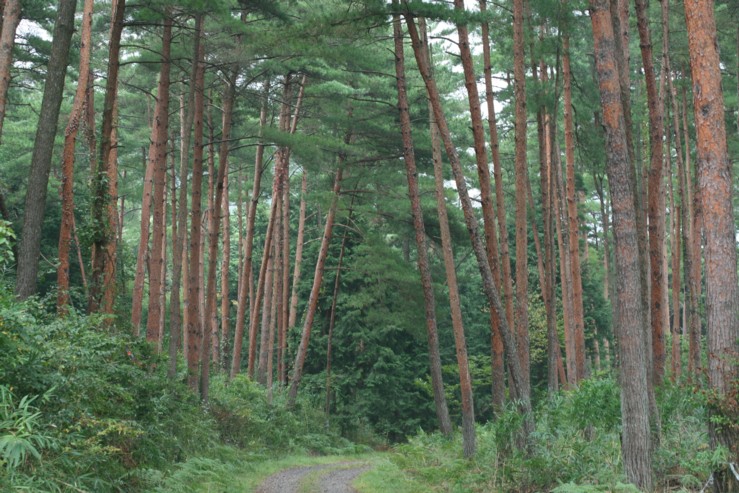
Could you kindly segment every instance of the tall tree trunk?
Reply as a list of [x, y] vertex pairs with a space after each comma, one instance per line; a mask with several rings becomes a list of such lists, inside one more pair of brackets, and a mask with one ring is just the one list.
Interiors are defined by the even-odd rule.
[[[344, 166], [345, 156], [340, 154], [333, 187], [333, 195], [331, 205], [327, 214], [324, 231], [314, 274], [313, 284], [310, 294], [300, 342], [296, 355], [291, 383], [289, 388], [287, 405], [289, 409], [294, 407], [297, 397], [298, 388], [301, 380], [314, 318], [315, 314], [327, 256], [332, 234], [333, 225], [338, 204]], [[352, 133], [348, 133], [345, 141], [349, 143]]]
[[[273, 238], [269, 248], [269, 256], [266, 260], [266, 276], [264, 279], [264, 300], [261, 312], [261, 320], [259, 350], [259, 356], [256, 371], [256, 381], [263, 385], [266, 385], [267, 375], [267, 365], [268, 355], [272, 350], [269, 339], [270, 338], [271, 314], [273, 302], [274, 279], [275, 269], [274, 246], [277, 242]], [[278, 232], [272, 234], [279, 236], [279, 220], [275, 217], [275, 228]], [[280, 210], [279, 202], [274, 213], [279, 214]]]
[[[393, 26], [395, 46], [395, 66], [397, 85], [398, 105], [403, 143], [403, 157], [406, 169], [406, 174], [417, 249], [417, 261], [423, 290], [430, 370], [436, 414], [441, 432], [446, 436], [452, 435], [452, 428], [445, 396], [440, 357], [434, 293], [428, 258], [425, 230], [418, 183], [418, 172], [416, 167], [414, 145], [412, 138], [410, 117], [405, 75], [404, 43], [400, 17], [396, 13], [393, 17]], [[341, 252], [343, 256], [346, 232], [345, 232]], [[337, 274], [335, 291], [337, 291], [339, 275]], [[328, 390], [327, 392], [327, 410], [328, 408]], [[472, 438], [474, 444], [474, 434]]]
[[567, 217], [567, 210], [560, 158], [561, 152], [557, 141], [556, 120], [550, 120], [550, 138], [553, 143], [552, 149], [553, 153], [552, 160], [555, 201], [557, 238], [560, 255], [560, 269], [564, 323], [565, 349], [565, 360], [567, 371], [567, 384], [572, 387], [578, 384], [577, 347], [575, 328], [574, 288], [572, 277], [572, 264]]
[[307, 179], [307, 170], [303, 169], [303, 173], [301, 183], [301, 193], [298, 228], [296, 249], [293, 273], [290, 307], [288, 325], [290, 328], [295, 327], [297, 320], [298, 289], [301, 273], [301, 268], [303, 252], [306, 211]]
[[571, 83], [570, 57], [569, 48], [569, 35], [565, 34], [563, 38], [563, 62], [564, 108], [566, 175], [566, 216], [568, 220], [569, 235], [569, 242], [566, 246], [569, 250], [573, 295], [573, 325], [575, 348], [575, 362], [576, 374], [574, 379], [576, 383], [585, 378], [585, 349], [584, 326], [583, 292], [581, 274], [579, 247], [579, 226], [575, 185], [575, 143]]
[[23, 228], [21, 236], [16, 276], [15, 294], [19, 299], [24, 299], [34, 294], [36, 290], [42, 228], [45, 212], [49, 175], [60, 107], [62, 100], [68, 58], [74, 26], [74, 17], [77, 0], [60, 0], [57, 9], [57, 15], [54, 27], [51, 49], [38, 123], [34, 143], [24, 208]]
[[[548, 392], [551, 396], [559, 389], [558, 372], [559, 337], [557, 331], [556, 311], [554, 304], [555, 299], [553, 282], [554, 276], [554, 262], [551, 199], [552, 195], [551, 164], [552, 160], [549, 115], [547, 110], [540, 111], [541, 120], [538, 124], [541, 128], [540, 139], [540, 167], [544, 247], [544, 251], [542, 255], [534, 218], [532, 218], [532, 225], [537, 252], [539, 276], [543, 302], [545, 306], [547, 329], [548, 388]], [[535, 205], [529, 182], [528, 189], [529, 201], [532, 212]]]
[[519, 412], [523, 415], [523, 433], [527, 444], [534, 429], [534, 423], [530, 400], [524, 390], [523, 373], [517, 353], [515, 336], [505, 319], [495, 283], [478, 231], [478, 226], [457, 152], [451, 140], [450, 132], [441, 105], [440, 96], [430, 69], [426, 45], [420, 37], [414, 21], [410, 14], [405, 14], [417, 64], [426, 85], [428, 95], [433, 107], [433, 112], [448, 157], [451, 164], [458, 193], [462, 204], [465, 221], [482, 278], [484, 291], [489, 304], [498, 312], [501, 320], [501, 332], [510, 370], [510, 378], [513, 390], [521, 397], [518, 401]]
[[[257, 343], [256, 339], [260, 308], [264, 296], [267, 277], [267, 270], [269, 266], [269, 258], [273, 239], [276, 216], [279, 206], [279, 200], [273, 200], [270, 212], [268, 227], [266, 234], [263, 254], [256, 291], [254, 295], [253, 309], [250, 312], [249, 341], [249, 348], [247, 374], [251, 380], [254, 378], [254, 373], [256, 358]], [[262, 307], [266, 313], [267, 307]]]
[[635, 4], [646, 87], [649, 116], [650, 140], [650, 162], [648, 200], [649, 250], [651, 279], [650, 304], [651, 328], [652, 332], [653, 374], [654, 383], [658, 385], [664, 378], [664, 369], [666, 357], [664, 320], [667, 308], [664, 304], [665, 287], [664, 256], [665, 226], [665, 196], [663, 162], [663, 142], [664, 134], [663, 111], [657, 88], [646, 0], [635, 0]]
[[[256, 212], [260, 194], [263, 168], [264, 146], [262, 139], [263, 130], [266, 124], [270, 81], [266, 80], [264, 86], [260, 120], [259, 141], [256, 152], [253, 186], [251, 198], [251, 203], [248, 208], [244, 260], [243, 266], [239, 276], [241, 280], [237, 303], [237, 315], [234, 336], [234, 342], [230, 378], [234, 378], [239, 371], [241, 364], [241, 355], [247, 303], [247, 295], [251, 294], [252, 261]], [[250, 335], [250, 352], [253, 343]], [[253, 304], [253, 296], [249, 296], [250, 300]], [[253, 308], [250, 312], [250, 317], [253, 316]]]
[[62, 169], [62, 190], [61, 194], [62, 212], [59, 239], [57, 277], [57, 287], [58, 291], [57, 308], [60, 314], [67, 314], [69, 300], [69, 254], [72, 231], [72, 224], [74, 220], [74, 205], [73, 198], [75, 147], [79, 127], [83, 120], [88, 80], [90, 73], [89, 67], [92, 49], [91, 41], [92, 33], [93, 0], [85, 0], [83, 14], [81, 37], [79, 77], [73, 105], [65, 132]]
[[[274, 371], [273, 367], [275, 339], [275, 333], [278, 321], [279, 299], [281, 278], [280, 273], [281, 266], [278, 262], [279, 250], [279, 240], [273, 244], [273, 259], [272, 264], [273, 275], [272, 289], [269, 331], [268, 335], [267, 348], [266, 379], [265, 384], [267, 388], [267, 400], [268, 404], [272, 404], [273, 392], [273, 381]], [[278, 237], [282, 235], [278, 230]]]
[[[340, 286], [340, 280], [347, 237], [349, 229], [345, 226], [342, 238], [339, 256], [338, 258], [330, 312], [327, 340], [326, 366], [325, 411], [327, 419], [330, 414], [331, 392], [331, 378], [332, 348], [333, 334], [335, 326], [335, 321], [337, 302]], [[349, 209], [349, 216], [347, 219], [347, 227], [351, 221], [353, 203], [353, 199]], [[399, 19], [396, 14], [393, 20], [394, 24], [399, 23]], [[451, 427], [445, 434], [451, 433]], [[397, 52], [396, 54], [396, 64], [397, 62]]]
[[[289, 317], [290, 309], [289, 302], [290, 288], [289, 284], [290, 278], [290, 175], [289, 170], [290, 148], [286, 149], [284, 187], [282, 193], [282, 212], [283, 216], [282, 221], [283, 230], [281, 237], [282, 242], [281, 261], [281, 292], [279, 298], [279, 323], [278, 348], [278, 379], [281, 385], [287, 385], [287, 334], [289, 326]], [[307, 77], [304, 73], [301, 80], [294, 112], [289, 130], [292, 135], [296, 132], [305, 91]]]
[[[148, 342], [158, 342], [163, 328], [160, 324], [160, 317], [164, 309], [160, 302], [160, 291], [165, 280], [161, 276], [164, 260], [164, 231], [166, 227], [165, 204], [165, 190], [168, 142], [168, 137], [170, 66], [170, 50], [172, 35], [172, 19], [169, 14], [165, 13], [162, 41], [161, 65], [152, 133], [152, 141], [149, 153], [153, 174], [153, 222], [152, 243], [146, 336]], [[144, 221], [142, 214], [142, 229]]]
[[[734, 214], [732, 200], [731, 164], [728, 157], [720, 67], [713, 1], [685, 0], [685, 12], [693, 87], [694, 116], [696, 131], [696, 158], [698, 186], [703, 214], [703, 227], [706, 239], [705, 256], [706, 274], [706, 307], [708, 354], [708, 377], [710, 388], [720, 400], [728, 399], [739, 375], [736, 359], [739, 349], [739, 296]], [[708, 424], [713, 447], [723, 445], [729, 449], [732, 456], [730, 462], [737, 462], [739, 452], [737, 431], [728, 426], [720, 426], [712, 418]], [[716, 478], [720, 491], [729, 491], [734, 480], [727, 470]]]
[[223, 199], [221, 205], [221, 215], [222, 243], [223, 253], [221, 263], [221, 304], [220, 308], [221, 314], [221, 319], [220, 346], [217, 352], [221, 358], [219, 362], [221, 367], [226, 359], [226, 347], [230, 338], [230, 303], [229, 272], [231, 257], [230, 213], [229, 186], [229, 171], [227, 170], [223, 177]]
[[12, 53], [15, 42], [16, 31], [21, 18], [21, 4], [20, 0], [5, 0], [2, 15], [2, 30], [0, 33], [0, 137], [2, 134], [3, 125], [6, 113], [7, 101], [7, 94], [11, 79], [10, 72], [12, 65]]
[[697, 379], [702, 367], [701, 348], [701, 319], [699, 311], [702, 275], [701, 254], [703, 230], [703, 207], [700, 199], [701, 191], [696, 185], [691, 177], [689, 128], [688, 121], [688, 106], [685, 86], [683, 88], [682, 94], [683, 108], [683, 126], [685, 139], [685, 166], [684, 173], [686, 206], [693, 211], [689, 213], [691, 220], [682, 227], [690, 229], [689, 239], [686, 243], [690, 250], [690, 268], [686, 267], [686, 273], [689, 277], [689, 290], [691, 294], [690, 303], [688, 307], [688, 317], [690, 321], [689, 334], [689, 372], [692, 378]]
[[[682, 251], [685, 247], [682, 241], [681, 233], [686, 227], [687, 222], [683, 221], [685, 214], [683, 195], [684, 191], [682, 179], [684, 167], [680, 129], [677, 96], [673, 82], [669, 49], [670, 45], [669, 30], [669, 2], [661, 1], [663, 44], [663, 72], [666, 79], [666, 96], [670, 104], [664, 108], [672, 108], [672, 132], [670, 128], [670, 122], [668, 117], [665, 127], [665, 134], [667, 138], [666, 153], [668, 160], [671, 153], [669, 142], [673, 141], [676, 152], [677, 168], [677, 179], [679, 196], [676, 201], [673, 181], [670, 174], [668, 179], [670, 183], [670, 212], [672, 223], [671, 237], [672, 255], [672, 304], [673, 308], [671, 362], [671, 376], [673, 383], [679, 379], [682, 371], [680, 308], [680, 295], [681, 285], [680, 260]], [[684, 297], [687, 304], [687, 290]], [[674, 138], [670, 138], [674, 131]]]
[[[238, 71], [235, 67], [228, 77], [222, 103], [223, 107], [222, 133], [219, 154], [219, 162], [217, 175], [214, 179], [215, 195], [209, 218], [210, 222], [209, 227], [208, 247], [209, 253], [208, 259], [207, 298], [206, 313], [215, 316], [216, 310], [216, 272], [218, 237], [221, 208], [224, 197], [224, 182], [228, 167], [229, 140], [230, 140], [232, 113], [235, 96], [235, 88]], [[204, 330], [201, 375], [201, 398], [204, 402], [208, 402], [211, 338], [211, 330]]]
[[[118, 137], [117, 125], [118, 113], [117, 91], [118, 83], [120, 48], [125, 10], [125, 0], [116, 0], [112, 5], [110, 33], [108, 43], [109, 48], [105, 95], [102, 118], [100, 158], [94, 171], [94, 198], [92, 215], [97, 231], [91, 250], [91, 286], [88, 302], [88, 311], [95, 312], [99, 310], [107, 314], [113, 314], [116, 292], [117, 248], [121, 240], [123, 217], [119, 218], [117, 209], [118, 187], [117, 143]], [[122, 176], [125, 180], [125, 169]]]
[[[170, 289], [170, 328], [168, 352], [168, 378], [174, 379], [177, 372], [177, 357], [181, 336], [179, 323], [180, 311], [180, 297], [179, 288], [175, 291], [172, 285]], [[182, 256], [177, 247], [177, 242], [179, 237], [178, 222], [178, 216], [179, 212], [177, 198], [177, 184], [174, 145], [171, 152], [172, 160], [172, 166], [170, 179], [171, 217], [172, 258], [173, 272], [176, 265], [180, 263], [179, 269], [181, 269]], [[178, 317], [177, 330], [172, 329], [175, 325], [171, 318]], [[177, 302], [177, 306], [173, 305]]]
[[[515, 121], [515, 139], [516, 215], [515, 227], [516, 231], [516, 313], [515, 328], [517, 339], [518, 355], [521, 361], [522, 377], [522, 391], [526, 393], [526, 398], [530, 399], [528, 316], [528, 249], [526, 184], [528, 179], [527, 148], [527, 126], [525, 72], [524, 34], [523, 30], [524, 0], [513, 0], [513, 45], [514, 67]], [[517, 393], [518, 398], [523, 397]]]
[[629, 155], [620, 90], [617, 65], [614, 55], [614, 35], [607, 0], [590, 0], [595, 55], [606, 140], [607, 169], [614, 213], [614, 230], [616, 245], [617, 289], [620, 331], [619, 329], [622, 376], [621, 381], [622, 424], [622, 453], [627, 479], [642, 489], [650, 490], [652, 485], [651, 468], [651, 438], [649, 422], [649, 397], [647, 389], [647, 360], [642, 331], [645, 319], [641, 302], [642, 296], [636, 223], [635, 197], [630, 176], [632, 167]]
[[199, 300], [201, 285], [199, 273], [200, 251], [202, 223], [201, 205], [203, 168], [203, 139], [204, 89], [204, 57], [203, 28], [204, 14], [199, 14], [196, 19], [195, 35], [201, 39], [198, 43], [194, 83], [194, 121], [192, 184], [190, 240], [190, 255], [188, 269], [188, 315], [187, 319], [188, 347], [187, 361], [188, 367], [188, 386], [194, 391], [198, 391], [198, 365], [200, 361], [203, 334], [206, 329], [201, 323], [201, 313]]
[[[463, 24], [457, 24], [460, 52], [464, 73], [472, 126], [478, 178], [483, 215], [486, 254], [494, 279], [498, 279], [498, 262], [497, 235], [495, 229], [495, 215], [492, 204], [493, 199], [490, 182], [490, 173], [486, 151], [484, 131], [480, 103], [469, 40], [469, 34], [467, 26]], [[497, 352], [493, 346], [499, 338], [499, 322], [497, 313], [489, 306], [490, 313], [491, 335], [491, 352]], [[519, 339], [519, 353], [525, 373], [528, 374], [528, 336], [526, 332], [525, 336], [526, 342], [523, 347]], [[474, 445], [474, 412], [470, 411], [471, 422], [462, 426], [472, 429], [470, 439]], [[461, 12], [465, 11], [463, 0], [454, 0], [455, 11]], [[474, 454], [474, 446], [470, 449], [465, 445], [465, 450], [470, 456]], [[523, 380], [528, 383], [528, 376]], [[469, 403], [473, 402], [470, 394]]]
[[[163, 200], [164, 204], [163, 211], [163, 226], [160, 233], [161, 241], [161, 255], [162, 259], [160, 271], [160, 278], [161, 280], [159, 290], [159, 303], [161, 307], [159, 314], [158, 327], [159, 327], [156, 345], [157, 354], [161, 353], [163, 345], [165, 320], [166, 320], [166, 297], [167, 285], [166, 281], [167, 269], [167, 245], [166, 210], [168, 183], [167, 176], [165, 167], [165, 172], [164, 195]], [[173, 148], [171, 148], [169, 153], [174, 153]]]
[[[505, 283], [512, 292], [510, 285], [510, 264], [507, 252], [507, 234], [505, 222], [505, 213], [500, 170], [501, 166], [500, 159], [497, 125], [495, 113], [490, 52], [489, 26], [487, 22], [483, 22], [481, 28], [484, 66], [485, 96], [487, 106], [491, 153], [496, 179], [496, 190], [498, 214], [497, 219], [500, 232], [500, 253], [505, 249], [505, 255], [498, 255], [498, 246], [494, 237], [492, 246], [495, 250], [495, 256], [502, 265], [503, 275], [507, 277]], [[500, 333], [499, 322], [492, 325], [491, 344], [492, 400], [494, 409], [499, 412], [504, 405], [505, 397], [505, 384], [504, 353], [502, 337]], [[497, 286], [501, 285], [501, 270], [497, 264], [490, 266]], [[481, 12], [486, 12], [486, 0], [479, 0], [479, 7]], [[508, 322], [511, 326], [513, 309], [511, 303]], [[506, 302], [512, 301], [512, 297], [505, 293], [504, 297]], [[429, 114], [433, 113], [430, 107]]]
[[[257, 318], [262, 302], [262, 296], [264, 292], [265, 268], [264, 262], [266, 262], [270, 253], [270, 246], [274, 241], [274, 227], [278, 228], [277, 237], [280, 233], [279, 216], [274, 214], [279, 214], [281, 204], [273, 205], [269, 218], [268, 236], [265, 240], [265, 245], [263, 255], [263, 263], [261, 267], [257, 293], [255, 298], [252, 302], [252, 313], [249, 336], [249, 351], [247, 369], [249, 377], [253, 379], [256, 353]], [[279, 146], [275, 154], [272, 193], [272, 201], [282, 203], [281, 199], [284, 183], [288, 176], [289, 156], [287, 147]], [[292, 88], [290, 82], [290, 74], [286, 74], [285, 79], [279, 121], [279, 129], [285, 133], [290, 129], [290, 104], [292, 97]], [[267, 297], [267, 302], [271, 299]], [[266, 306], [262, 309], [267, 310]]]
[[[132, 297], [131, 320], [134, 335], [138, 337], [142, 315], [144, 287], [147, 267], [149, 261], [149, 241], [154, 169], [157, 161], [157, 153], [158, 131], [156, 121], [151, 129], [150, 145], [147, 158], [144, 179], [141, 214], [139, 240]], [[166, 153], [166, 147], [162, 152]]]
[[[187, 225], [187, 191], [189, 152], [190, 135], [194, 116], [194, 84], [190, 84], [187, 113], [185, 109], [184, 95], [180, 94], [180, 131], [179, 196], [179, 206], [176, 219], [173, 219], [173, 231], [175, 222], [177, 235], [173, 235], [173, 264], [170, 305], [170, 329], [169, 362], [168, 376], [173, 379], [176, 375], [177, 353], [182, 339], [183, 349], [187, 348], [187, 332], [181, 329], [188, 324], [183, 323], [180, 301], [180, 291], [181, 279], [185, 278], [185, 310], [187, 310], [187, 276], [187, 250], [185, 246]], [[198, 35], [194, 37], [194, 50], [192, 64], [192, 79], [194, 80], [196, 73], [200, 39]]]

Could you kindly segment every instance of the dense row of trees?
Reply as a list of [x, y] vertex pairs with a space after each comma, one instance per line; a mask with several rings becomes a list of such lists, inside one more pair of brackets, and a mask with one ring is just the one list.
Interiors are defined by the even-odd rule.
[[[475, 455], [475, 420], [493, 419], [509, 399], [523, 416], [518, 446], [528, 450], [534, 426], [532, 401], [575, 386], [601, 368], [620, 371], [624, 462], [627, 478], [644, 490], [652, 488], [651, 457], [661, 427], [654, 392], [669, 378], [706, 386], [715, 404], [710, 427], [712, 442], [738, 454], [736, 430], [721, 420], [736, 395], [739, 330], [733, 165], [738, 151], [739, 79], [739, 10], [729, 2], [687, 1], [591, 0], [588, 5], [550, 0], [505, 2], [362, 2], [160, 1], [126, 6], [124, 0], [82, 2], [82, 15], [75, 20], [76, 0], [48, 1], [3, 1], [0, 41], [1, 210], [17, 232], [15, 292], [21, 298], [55, 289], [60, 317], [73, 309], [110, 314], [110, 324], [127, 324], [162, 353], [167, 346], [171, 378], [183, 378], [207, 402], [210, 371], [245, 374], [295, 402], [301, 386], [325, 398], [325, 411], [346, 425], [360, 417], [393, 439], [434, 423], [427, 403], [434, 401], [437, 426], [446, 435], [461, 416], [465, 457]], [[67, 122], [63, 137], [57, 134], [58, 121]]]

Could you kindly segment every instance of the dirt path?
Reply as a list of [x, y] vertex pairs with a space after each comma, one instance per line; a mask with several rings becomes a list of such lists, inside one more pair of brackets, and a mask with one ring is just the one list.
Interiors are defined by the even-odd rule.
[[256, 493], [354, 493], [357, 491], [350, 485], [356, 477], [370, 468], [369, 464], [362, 462], [339, 462], [330, 464], [291, 468], [272, 475], [265, 480], [256, 491]]

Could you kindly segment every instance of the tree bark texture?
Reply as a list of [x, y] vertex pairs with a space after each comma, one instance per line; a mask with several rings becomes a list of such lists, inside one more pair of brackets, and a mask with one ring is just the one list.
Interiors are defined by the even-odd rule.
[[12, 64], [12, 53], [15, 42], [16, 31], [21, 18], [21, 4], [20, 0], [6, 0], [2, 15], [2, 30], [0, 33], [0, 137], [2, 134], [3, 125], [6, 113], [8, 89], [11, 81], [10, 71]]
[[[483, 22], [481, 26], [485, 88], [485, 96], [487, 107], [491, 154], [494, 167], [494, 173], [499, 173], [501, 165], [500, 158], [498, 132], [494, 104], [492, 77], [492, 69], [490, 57], [490, 45], [489, 26], [487, 22]], [[505, 401], [505, 384], [504, 353], [502, 337], [500, 333], [499, 321], [492, 326], [491, 341], [491, 360], [492, 394], [493, 405], [496, 411], [501, 411]], [[501, 287], [501, 268], [499, 264], [504, 264], [503, 271], [508, 271], [506, 283], [510, 285], [510, 265], [507, 253], [507, 231], [503, 240], [505, 224], [501, 224], [501, 207], [503, 203], [502, 197], [497, 200], [498, 214], [497, 219], [501, 237], [493, 239], [492, 250], [497, 261], [491, 268], [496, 285]], [[479, 7], [481, 12], [486, 12], [486, 0], [479, 0]], [[501, 255], [503, 241], [506, 242], [506, 256]], [[512, 322], [512, 306], [509, 318], [509, 326]], [[500, 177], [496, 175], [496, 187], [500, 181]], [[497, 240], [501, 242], [502, 247], [498, 248]], [[501, 191], [496, 189], [496, 197]], [[508, 296], [504, 294], [504, 299], [508, 301]], [[505, 213], [503, 208], [503, 219]], [[434, 112], [430, 108], [430, 113]]]
[[117, 247], [121, 237], [123, 217], [118, 215], [117, 207], [118, 191], [117, 141], [118, 137], [117, 129], [118, 107], [117, 98], [120, 48], [125, 10], [125, 0], [116, 0], [112, 5], [110, 34], [108, 44], [108, 63], [102, 119], [100, 154], [94, 172], [94, 197], [92, 215], [97, 230], [93, 242], [91, 254], [91, 276], [88, 311], [92, 312], [101, 311], [107, 314], [113, 314], [116, 293]]
[[65, 132], [62, 168], [62, 184], [61, 189], [62, 215], [60, 228], [58, 250], [57, 287], [58, 292], [57, 303], [57, 308], [60, 314], [67, 314], [69, 301], [69, 272], [70, 266], [69, 255], [74, 217], [74, 174], [75, 148], [79, 127], [83, 121], [88, 79], [90, 74], [89, 67], [92, 49], [91, 43], [92, 31], [93, 0], [85, 0], [83, 12], [81, 35], [79, 77], [72, 109]]
[[36, 292], [37, 278], [41, 239], [41, 230], [44, 219], [49, 176], [59, 113], [63, 95], [64, 83], [74, 24], [76, 0], [59, 0], [54, 27], [51, 54], [48, 62], [46, 78], [32, 154], [24, 208], [23, 228], [21, 236], [16, 277], [15, 294], [20, 299], [26, 299]]
[[199, 266], [201, 254], [202, 215], [201, 210], [203, 166], [203, 141], [204, 91], [204, 55], [203, 28], [204, 14], [199, 14], [196, 20], [195, 36], [200, 38], [196, 60], [194, 87], [194, 119], [193, 154], [190, 239], [190, 255], [188, 269], [188, 314], [187, 321], [188, 343], [187, 361], [188, 369], [188, 386], [194, 391], [198, 391], [198, 366], [200, 361], [203, 333], [206, 329], [201, 322], [201, 307], [199, 302], [201, 285]]
[[[430, 370], [436, 414], [441, 432], [446, 436], [452, 435], [452, 427], [444, 391], [439, 348], [435, 300], [428, 258], [425, 230], [421, 205], [413, 139], [412, 141], [411, 125], [405, 75], [405, 64], [403, 34], [399, 15], [393, 15], [393, 24], [395, 51], [395, 65], [397, 85], [398, 105], [403, 143], [403, 156], [408, 184], [408, 194], [410, 199], [417, 251], [417, 261], [424, 298], [424, 302]], [[344, 251], [344, 242], [342, 241], [342, 256]]]
[[[146, 335], [147, 342], [158, 342], [163, 328], [160, 324], [160, 317], [164, 309], [160, 299], [160, 291], [165, 281], [161, 274], [164, 263], [164, 238], [163, 233], [166, 228], [165, 201], [166, 175], [168, 145], [169, 117], [170, 53], [172, 34], [172, 20], [170, 16], [165, 14], [162, 38], [162, 56], [152, 134], [152, 140], [149, 153], [153, 174], [153, 194], [152, 198], [153, 212], [153, 221], [152, 244], [150, 264], [148, 305]], [[139, 249], [139, 257], [144, 252]], [[142, 215], [142, 226], [144, 219]]]
[[664, 377], [664, 368], [666, 359], [664, 322], [667, 308], [664, 304], [664, 299], [666, 288], [664, 265], [665, 221], [665, 195], [663, 163], [663, 142], [664, 134], [663, 111], [657, 88], [650, 29], [648, 23], [647, 0], [635, 0], [638, 27], [646, 87], [649, 117], [650, 161], [648, 196], [649, 253], [651, 278], [650, 305], [651, 329], [652, 333], [653, 377], [655, 384], [660, 384]]
[[[706, 237], [705, 256], [707, 336], [708, 350], [708, 374], [709, 384], [717, 399], [726, 399], [735, 385], [739, 372], [736, 359], [739, 352], [739, 293], [737, 275], [737, 259], [732, 197], [731, 164], [728, 157], [721, 77], [713, 1], [685, 0], [685, 12], [693, 88], [693, 104], [696, 132], [696, 159], [698, 186], [703, 214], [703, 229]], [[733, 452], [735, 462], [739, 452], [736, 448], [737, 437], [730, 427], [720, 427], [710, 419], [709, 429], [713, 446], [723, 445]]]
[[622, 453], [627, 479], [642, 489], [651, 490], [651, 437], [649, 423], [649, 398], [647, 390], [647, 360], [645, 352], [643, 332], [642, 292], [639, 274], [639, 259], [635, 202], [630, 172], [631, 164], [626, 136], [617, 65], [614, 55], [614, 36], [607, 0], [590, 0], [590, 8], [596, 64], [606, 140], [607, 167], [614, 214], [614, 233], [616, 244], [617, 290], [619, 312], [620, 334], [619, 348], [621, 356], [622, 384], [621, 396], [622, 412]]
[[[527, 121], [525, 75], [525, 53], [523, 25], [524, 9], [524, 0], [513, 0], [513, 45], [514, 67], [515, 129], [515, 164], [516, 218], [515, 222], [516, 236], [516, 309], [515, 326], [518, 354], [521, 363], [522, 377], [522, 390], [530, 400], [528, 315], [528, 246], [526, 185], [528, 178], [528, 168], [526, 152], [527, 140]], [[522, 394], [517, 394], [517, 398], [522, 398]]]

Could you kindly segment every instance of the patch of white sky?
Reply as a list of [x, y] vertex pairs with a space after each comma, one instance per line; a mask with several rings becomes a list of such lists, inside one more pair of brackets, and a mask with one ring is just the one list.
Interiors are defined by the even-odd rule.
[[[431, 24], [429, 36], [431, 45], [437, 47], [433, 52], [437, 53], [442, 52], [452, 56], [459, 57], [458, 37], [454, 24], [446, 21], [438, 21]], [[436, 61], [451, 67], [452, 72], [460, 74], [459, 85], [449, 96], [451, 100], [464, 101], [468, 98], [463, 78], [463, 69], [461, 64], [452, 64], [450, 60]], [[476, 67], [476, 72], [478, 93], [481, 101], [481, 111], [483, 119], [487, 119], [488, 114], [487, 105], [485, 101], [486, 88], [481, 67]], [[469, 34], [471, 49], [474, 57], [481, 58], [483, 52], [481, 32], [473, 29]], [[493, 92], [497, 94], [508, 86], [504, 74], [494, 74], [492, 78]], [[481, 207], [480, 201], [481, 193], [479, 188], [473, 187], [468, 183], [468, 191], [474, 207]], [[465, 9], [471, 12], [479, 12], [477, 0], [465, 0]], [[504, 102], [494, 99], [494, 108], [497, 115], [507, 106]], [[444, 180], [444, 187], [456, 190], [456, 182], [452, 180]], [[475, 154], [474, 147], [463, 150], [469, 157], [474, 158]], [[432, 1], [424, 0], [428, 3], [436, 3]], [[491, 50], [495, 50], [495, 46], [491, 45]], [[464, 112], [469, 118], [469, 111]]]

